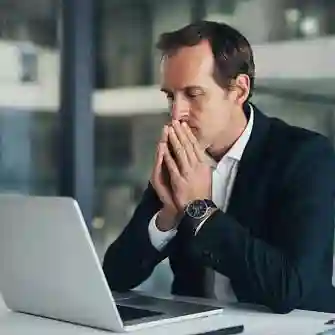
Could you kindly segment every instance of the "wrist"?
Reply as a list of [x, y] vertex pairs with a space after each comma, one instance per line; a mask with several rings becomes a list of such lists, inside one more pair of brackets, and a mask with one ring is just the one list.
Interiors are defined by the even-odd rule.
[[165, 207], [163, 207], [159, 213], [157, 217], [156, 224], [157, 228], [161, 231], [168, 231], [176, 227], [178, 219], [178, 211], [174, 209]]

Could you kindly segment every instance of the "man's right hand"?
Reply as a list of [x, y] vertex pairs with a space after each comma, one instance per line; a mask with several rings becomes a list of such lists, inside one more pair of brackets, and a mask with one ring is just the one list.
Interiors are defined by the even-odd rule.
[[163, 156], [168, 144], [168, 126], [164, 126], [162, 133], [162, 135], [157, 147], [156, 156], [154, 166], [151, 177], [151, 183], [163, 204], [163, 207], [158, 216], [156, 221], [156, 225], [158, 229], [162, 231], [166, 231], [170, 230], [175, 227], [177, 223], [178, 211], [174, 203], [171, 188], [167, 181], [166, 175], [167, 171], [164, 167]]

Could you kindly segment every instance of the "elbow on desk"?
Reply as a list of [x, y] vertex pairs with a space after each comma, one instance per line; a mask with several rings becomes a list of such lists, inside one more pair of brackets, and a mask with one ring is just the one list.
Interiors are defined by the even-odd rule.
[[[322, 304], [319, 298], [320, 280], [319, 273], [316, 271], [311, 271], [312, 266], [306, 265], [306, 263], [290, 261], [284, 258], [284, 262], [279, 271], [271, 271], [272, 276], [264, 277], [258, 283], [258, 288], [253, 293], [260, 298], [260, 302], [273, 312], [279, 314], [287, 314], [297, 309], [318, 310]], [[334, 298], [335, 296], [335, 289], [334, 291]]]
[[303, 306], [306, 299], [307, 293], [306, 287], [301, 286], [295, 287], [294, 291], [282, 293], [274, 297], [273, 295], [271, 298], [266, 299], [265, 305], [273, 312], [277, 314], [286, 314], [291, 312], [296, 309], [304, 309]]
[[300, 273], [297, 271], [292, 271], [289, 276], [282, 276], [281, 280], [277, 284], [276, 288], [272, 292], [269, 290], [263, 292], [263, 303], [273, 312], [279, 314], [285, 314], [289, 313], [294, 310], [301, 307], [304, 303], [306, 297], [310, 291], [311, 282], [307, 279], [304, 280]]
[[273, 312], [277, 314], [287, 314], [289, 313], [298, 307], [298, 303], [294, 303], [288, 299], [284, 299], [280, 301], [275, 301], [268, 304], [267, 305], [268, 308]]

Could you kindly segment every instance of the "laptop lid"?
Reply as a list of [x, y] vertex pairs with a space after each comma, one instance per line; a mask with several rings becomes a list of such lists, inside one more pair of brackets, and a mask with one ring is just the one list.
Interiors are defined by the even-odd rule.
[[115, 331], [122, 331], [124, 327], [110, 291], [81, 212], [77, 202], [71, 198], [51, 197], [35, 197], [19, 195], [0, 195], [0, 289], [6, 304], [10, 309], [27, 313]]

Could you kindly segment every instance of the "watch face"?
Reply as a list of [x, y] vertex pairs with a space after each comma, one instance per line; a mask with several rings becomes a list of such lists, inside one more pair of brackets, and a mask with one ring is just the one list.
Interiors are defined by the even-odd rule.
[[187, 214], [191, 217], [197, 219], [201, 219], [206, 214], [208, 207], [205, 201], [201, 200], [197, 200], [189, 204], [186, 210]]

